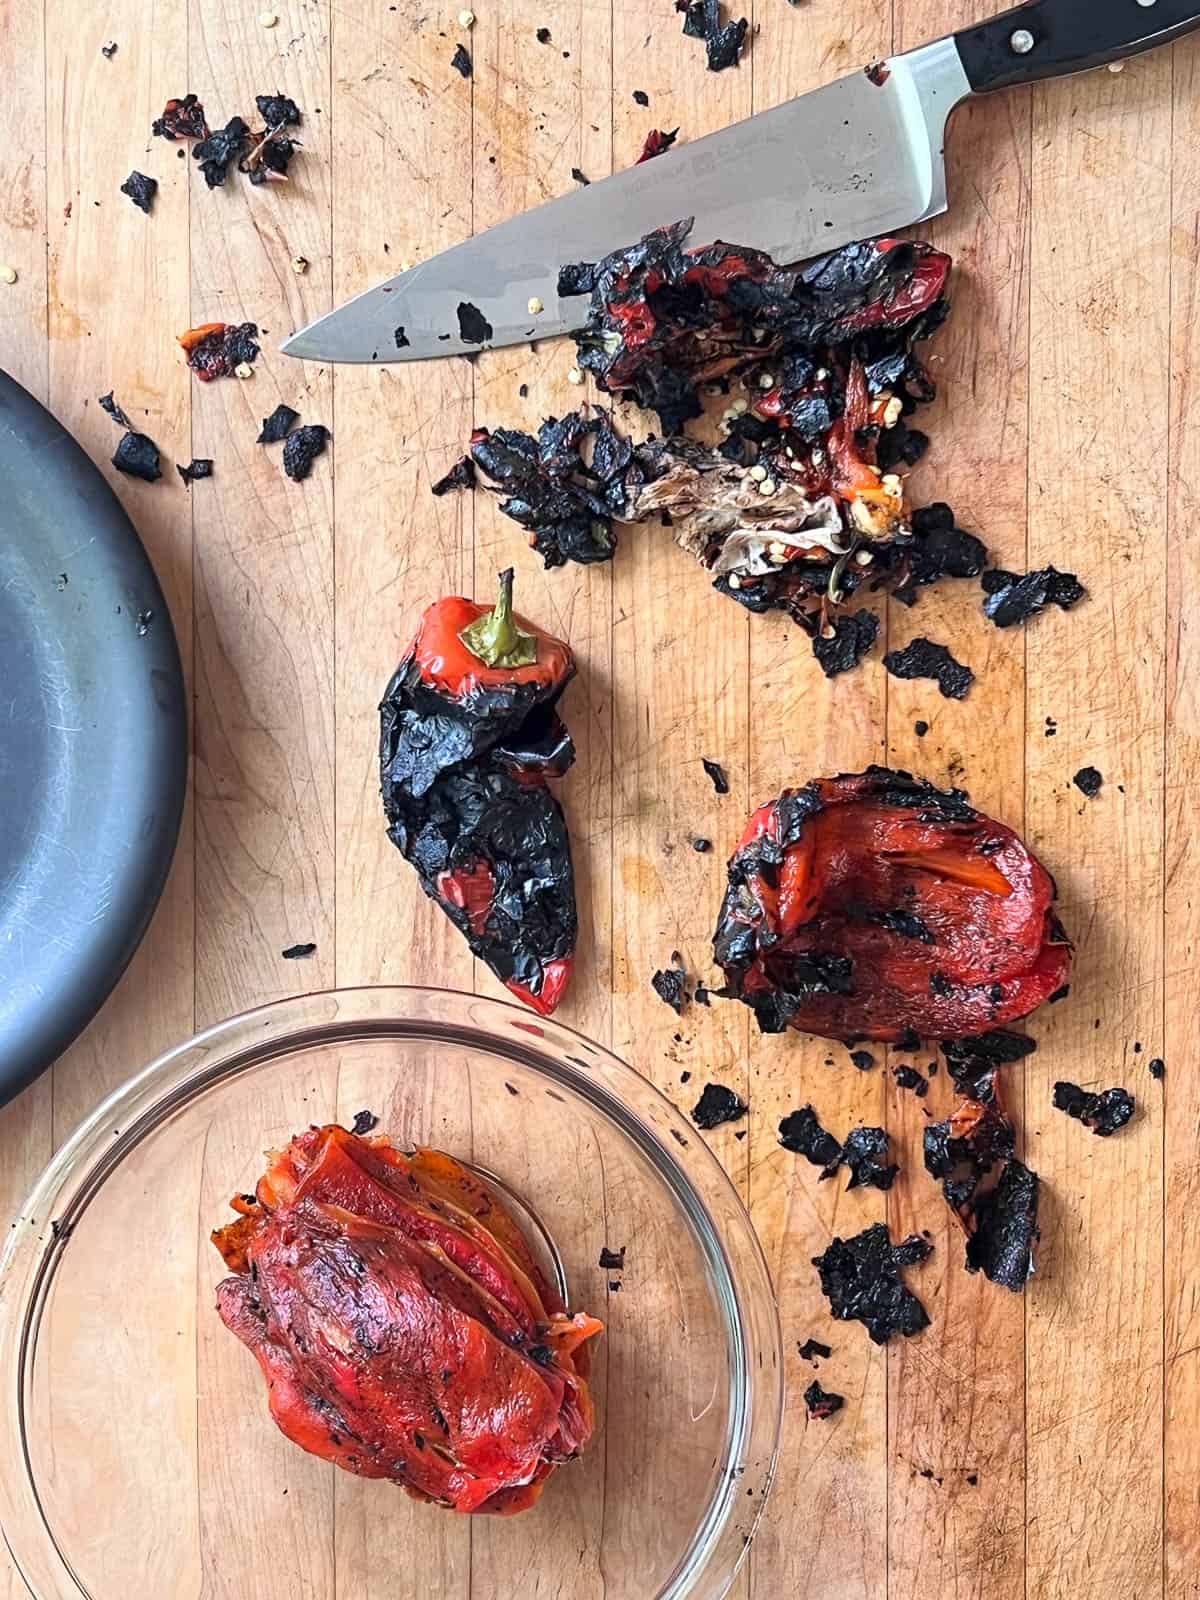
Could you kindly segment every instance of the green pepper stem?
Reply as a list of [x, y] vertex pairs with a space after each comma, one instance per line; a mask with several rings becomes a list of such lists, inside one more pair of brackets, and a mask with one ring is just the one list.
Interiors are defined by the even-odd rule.
[[508, 568], [500, 574], [498, 598], [493, 610], [483, 613], [458, 635], [468, 649], [488, 666], [513, 668], [533, 664], [537, 658], [537, 640], [518, 627], [512, 610], [513, 568]]

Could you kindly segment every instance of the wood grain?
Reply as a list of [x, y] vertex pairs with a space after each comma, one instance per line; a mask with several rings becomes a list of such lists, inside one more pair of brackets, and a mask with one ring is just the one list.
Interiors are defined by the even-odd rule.
[[[1090, 601], [1007, 634], [985, 623], [972, 582], [884, 610], [883, 636], [862, 672], [826, 683], [799, 631], [779, 618], [750, 618], [719, 597], [662, 528], [630, 529], [612, 566], [545, 573], [490, 497], [428, 494], [476, 424], [528, 425], [596, 396], [568, 382], [569, 343], [417, 367], [304, 367], [275, 354], [282, 334], [399, 267], [635, 156], [652, 125], [692, 138], [978, 14], [971, 2], [746, 7], [758, 30], [739, 69], [712, 75], [668, 3], [481, 2], [473, 30], [418, 0], [278, 0], [274, 29], [231, 0], [112, 0], [95, 22], [64, 0], [0, 0], [0, 259], [20, 274], [0, 291], [0, 362], [59, 415], [107, 473], [140, 528], [166, 588], [194, 692], [195, 784], [175, 867], [148, 939], [102, 1014], [53, 1072], [0, 1115], [0, 1208], [12, 1212], [52, 1148], [106, 1089], [199, 1023], [319, 985], [414, 981], [497, 992], [385, 837], [378, 799], [376, 703], [425, 603], [446, 590], [487, 594], [501, 565], [515, 565], [521, 609], [572, 640], [581, 669], [563, 704], [580, 756], [559, 789], [571, 823], [581, 899], [580, 963], [563, 1019], [614, 1047], [686, 1110], [711, 1079], [748, 1095], [750, 1118], [706, 1135], [749, 1204], [781, 1296], [788, 1394], [780, 1474], [737, 1600], [810, 1593], [855, 1600], [1198, 1600], [1200, 1303], [1197, 1287], [1196, 898], [1189, 873], [1200, 743], [1196, 690], [1197, 319], [1200, 53], [1194, 43], [1026, 96], [1016, 92], [959, 112], [949, 135], [951, 214], [919, 231], [955, 255], [954, 314], [929, 349], [941, 390], [914, 499], [946, 498], [1001, 564], [1078, 570]], [[648, 982], [674, 955], [706, 981], [725, 861], [748, 810], [786, 785], [881, 758], [952, 784], [1019, 829], [1057, 875], [1079, 959], [1069, 999], [1031, 1022], [1040, 1046], [1008, 1096], [1045, 1193], [1039, 1273], [1023, 1300], [964, 1274], [961, 1241], [920, 1161], [921, 1128], [951, 1102], [944, 1072], [921, 1101], [895, 1088], [884, 1051], [860, 1074], [839, 1045], [754, 1037], [742, 1007], [668, 1011]], [[544, 1508], [578, 1569], [531, 1574], [526, 1524], [473, 1527], [393, 1497], [381, 1519], [374, 1489], [279, 1451], [281, 1478], [248, 1486], [237, 1468], [263, 1448], [255, 1406], [196, 1430], [197, 1483], [225, 1482], [242, 1527], [292, 1550], [307, 1591], [476, 1599], [613, 1592], [611, 1559], [656, 1536], [648, 1511], [606, 1491], [639, 1456], [671, 1483], [671, 1442], [644, 1438], [641, 1398], [621, 1382], [639, 1340], [666, 1336], [634, 1284], [607, 1296], [598, 1381], [606, 1444]], [[809, 1260], [829, 1239], [886, 1215], [894, 1233], [928, 1228], [936, 1254], [914, 1278], [934, 1326], [883, 1356], [854, 1325], [829, 1324]], [[167, 95], [199, 92], [214, 124], [281, 89], [306, 112], [290, 184], [207, 191], [193, 162], [147, 132]], [[840, 1193], [777, 1144], [778, 1119], [809, 1100], [836, 1133], [862, 1121], [887, 1125], [905, 1169], [890, 1197]], [[173, 341], [208, 318], [257, 321], [265, 336], [253, 379], [197, 385]], [[181, 1289], [211, 1402], [258, 1379], [211, 1318], [211, 1267], [201, 1258]], [[946, 642], [978, 675], [961, 705], [884, 675], [877, 656], [919, 632]], [[216, 1520], [178, 1558], [180, 1595], [267, 1595], [262, 1567], [232, 1563]], [[280, 399], [335, 435], [307, 482], [294, 486], [254, 435]], [[1049, 1109], [1056, 1078], [1136, 1090], [1136, 1122], [1107, 1142]], [[108, 468], [118, 434], [95, 403], [110, 388], [164, 451], [164, 481], [144, 486]], [[348, 1051], [306, 1087], [305, 1116], [349, 1116], [377, 1085]], [[835, 1346], [818, 1376], [847, 1403], [832, 1423], [806, 1423], [797, 1345], [810, 1334]], [[576, 1149], [552, 1152], [547, 1182], [586, 1184], [596, 1214], [621, 1216], [602, 1165]], [[464, 1151], [490, 1142], [478, 1111], [432, 1080], [423, 1101], [394, 1116], [448, 1115]], [[179, 1178], [201, 1213], [221, 1210], [229, 1169], [253, 1155], [230, 1146]], [[161, 182], [149, 219], [117, 191], [135, 165]], [[215, 477], [185, 490], [173, 463], [211, 455]], [[1100, 798], [1086, 802], [1069, 781], [1089, 761], [1106, 774]], [[277, 1086], [261, 1118], [283, 1129], [295, 1108]], [[732, 792], [715, 796], [700, 757], [722, 761]], [[470, 81], [448, 65], [460, 37], [475, 61]], [[310, 962], [283, 961], [284, 946], [312, 940]], [[24, 1592], [0, 1558], [0, 1597]]]
[[1168, 472], [1166, 768], [1164, 878], [1164, 1054], [1168, 1076], [1161, 1085], [1141, 1080], [1146, 1100], [1164, 1097], [1164, 1436], [1165, 1600], [1195, 1600], [1200, 1593], [1200, 1519], [1196, 1514], [1196, 1486], [1200, 1478], [1200, 1443], [1194, 1423], [1200, 1401], [1200, 1296], [1197, 1292], [1194, 1218], [1200, 1194], [1197, 1130], [1200, 1125], [1200, 1064], [1195, 1025], [1200, 998], [1200, 904], [1188, 851], [1200, 820], [1200, 700], [1197, 692], [1200, 649], [1196, 620], [1200, 568], [1193, 531], [1200, 516], [1200, 297], [1200, 53], [1194, 40], [1173, 50], [1172, 180], [1170, 246], [1170, 395]]

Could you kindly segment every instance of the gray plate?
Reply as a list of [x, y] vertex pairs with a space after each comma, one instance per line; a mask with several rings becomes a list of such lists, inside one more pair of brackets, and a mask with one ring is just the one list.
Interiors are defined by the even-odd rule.
[[157, 579], [133, 526], [103, 478], [73, 439], [24, 389], [0, 372], [0, 1105], [60, 1055], [98, 1010], [137, 947], [161, 893], [178, 835], [187, 778], [186, 699], [176, 638]]

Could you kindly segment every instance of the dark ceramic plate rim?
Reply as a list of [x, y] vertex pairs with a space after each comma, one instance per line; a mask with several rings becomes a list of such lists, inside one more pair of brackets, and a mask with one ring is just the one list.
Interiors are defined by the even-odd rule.
[[[163, 891], [176, 846], [186, 797], [188, 754], [186, 695], [178, 644], [165, 599], [146, 551], [116, 495], [79, 445], [31, 395], [0, 371], [0, 538], [13, 538], [38, 579], [70, 565], [77, 584], [71, 601], [91, 608], [79, 630], [96, 649], [86, 664], [95, 687], [84, 708], [95, 720], [77, 730], [84, 754], [72, 768], [70, 793], [52, 810], [63, 860], [98, 836], [102, 841], [86, 866], [105, 877], [106, 895], [85, 909], [70, 901], [67, 870], [60, 870], [41, 904], [65, 937], [35, 943], [32, 954], [14, 955], [12, 938], [0, 947], [0, 1037], [0, 1106], [29, 1084], [69, 1046], [102, 1007], [140, 943]], [[111, 734], [98, 732], [103, 707], [119, 727]], [[137, 616], [153, 613], [144, 635], [137, 633]], [[6, 901], [0, 896], [0, 936], [6, 929]], [[39, 960], [48, 982], [36, 982]]]

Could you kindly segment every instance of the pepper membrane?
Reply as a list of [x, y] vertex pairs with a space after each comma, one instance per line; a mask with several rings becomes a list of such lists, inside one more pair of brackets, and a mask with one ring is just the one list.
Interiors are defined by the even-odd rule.
[[727, 993], [751, 1005], [764, 1032], [787, 1027], [841, 1040], [971, 1036], [1026, 1015], [1065, 982], [1071, 950], [1053, 912], [1054, 881], [1012, 830], [972, 809], [961, 790], [942, 791], [905, 773], [872, 766], [862, 773], [816, 780], [761, 806], [751, 818], [729, 866], [729, 882], [714, 939], [715, 958], [727, 977]]
[[571, 1317], [540, 1270], [516, 1221], [477, 1176], [444, 1152], [419, 1148], [403, 1155], [384, 1137], [363, 1138], [331, 1124], [308, 1129], [273, 1157], [253, 1196], [234, 1197], [238, 1220], [214, 1232], [213, 1241], [233, 1274], [216, 1291], [219, 1316], [254, 1354], [267, 1380], [270, 1412], [283, 1433], [304, 1449], [358, 1475], [400, 1482], [412, 1496], [463, 1512], [513, 1513], [532, 1505], [553, 1468], [577, 1455], [592, 1432], [594, 1416], [588, 1385], [588, 1342], [603, 1325], [583, 1312]]

